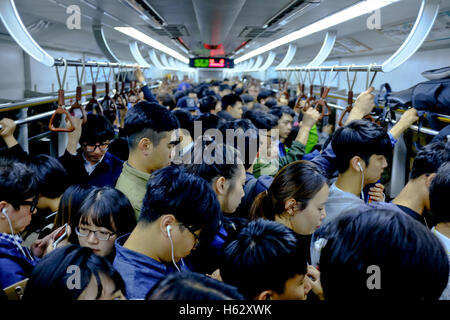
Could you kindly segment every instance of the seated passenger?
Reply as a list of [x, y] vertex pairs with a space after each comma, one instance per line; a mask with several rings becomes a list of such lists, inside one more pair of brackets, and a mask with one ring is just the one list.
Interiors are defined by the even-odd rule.
[[417, 153], [413, 163], [409, 181], [392, 202], [394, 204], [407, 214], [421, 223], [430, 228], [432, 224], [427, 222], [423, 214], [425, 210], [430, 211], [430, 197], [429, 190], [431, 182], [434, 178], [439, 167], [444, 163], [450, 160], [450, 150], [446, 148], [443, 142], [435, 142], [425, 146], [424, 148]]
[[[323, 226], [314, 243], [320, 253], [319, 264], [324, 295], [327, 300], [405, 300], [438, 299], [446, 286], [448, 280], [449, 264], [446, 252], [436, 237], [422, 225], [404, 214], [400, 210], [387, 207], [382, 203], [374, 203], [369, 205], [364, 204], [348, 211]], [[418, 282], [411, 279], [420, 279], [427, 278]]]
[[[447, 253], [450, 262], [450, 213], [448, 209], [448, 197], [450, 194], [450, 161], [440, 167], [435, 177], [431, 183], [430, 188], [430, 204], [434, 220], [436, 222], [436, 226], [432, 228], [432, 232], [437, 236], [442, 243]], [[445, 289], [440, 298], [442, 300], [450, 300], [450, 272], [449, 277], [446, 289]]]
[[[65, 168], [69, 176], [70, 184], [82, 184], [86, 183], [91, 185], [100, 187], [107, 186], [114, 186], [122, 170], [123, 161], [108, 152], [109, 144], [114, 137], [114, 129], [111, 123], [102, 115], [90, 114], [87, 117], [87, 122], [81, 125], [81, 119], [73, 117], [72, 120], [76, 129], [72, 132], [68, 133], [69, 138], [65, 153], [59, 160]], [[79, 141], [81, 148], [77, 150], [77, 145]]]
[[280, 223], [259, 219], [251, 222], [239, 232], [236, 239], [229, 243], [225, 249], [225, 260], [220, 269], [220, 274], [224, 282], [236, 286], [245, 299], [260, 300], [305, 300], [311, 287], [310, 279], [306, 276], [307, 272], [307, 260], [305, 254], [305, 249], [299, 242], [295, 232]]
[[121, 236], [129, 233], [136, 227], [136, 220], [133, 208], [127, 197], [119, 190], [109, 187], [97, 188], [90, 193], [83, 202], [79, 210], [80, 214], [80, 218], [75, 230], [80, 245], [91, 248], [97, 254], [107, 258], [112, 263], [115, 255], [114, 241]]
[[9, 158], [0, 158], [0, 289], [3, 289], [13, 284], [28, 278], [37, 261], [33, 254], [25, 247], [21, 245], [23, 240], [20, 235], [30, 223], [38, 202], [38, 194], [36, 178], [33, 171], [25, 165]]
[[186, 269], [183, 259], [197, 246], [199, 241], [210, 242], [218, 228], [221, 217], [220, 206], [214, 193], [206, 181], [189, 173], [184, 168], [171, 165], [154, 173], [147, 186], [147, 191], [144, 198], [140, 217], [137, 226], [131, 233], [118, 238], [116, 242], [116, 256], [114, 262], [114, 266], [122, 276], [125, 282], [127, 290], [127, 297], [131, 299], [144, 299], [149, 290], [161, 279], [170, 273]]
[[27, 284], [23, 298], [24, 301], [62, 301], [85, 300], [124, 300], [125, 288], [124, 283], [120, 275], [105, 258], [97, 255], [90, 249], [85, 247], [80, 247], [76, 245], [69, 245], [55, 250], [49, 254], [37, 264], [33, 271]]
[[174, 300], [178, 301], [183, 300], [243, 300], [243, 296], [238, 292], [237, 288], [202, 274], [194, 272], [189, 272], [185, 271], [180, 273], [174, 273], [170, 274], [153, 287], [147, 295], [146, 300]]
[[146, 102], [139, 102], [126, 114], [124, 131], [127, 136], [130, 151], [128, 160], [123, 165], [123, 170], [116, 183], [116, 188], [124, 193], [130, 201], [135, 211], [136, 218], [139, 217], [143, 199], [146, 191], [146, 184], [152, 172], [170, 165], [170, 158], [173, 147], [178, 142], [175, 136], [175, 132], [179, 127], [179, 123], [177, 119], [170, 111], [159, 105]]

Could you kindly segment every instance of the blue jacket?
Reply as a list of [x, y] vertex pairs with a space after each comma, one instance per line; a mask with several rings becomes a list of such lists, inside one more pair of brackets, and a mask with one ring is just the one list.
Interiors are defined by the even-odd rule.
[[[9, 234], [0, 233], [0, 288], [3, 289], [13, 284], [23, 280], [29, 277], [34, 267], [37, 263], [38, 259], [32, 256], [31, 252], [26, 248], [21, 246], [22, 241], [21, 237], [17, 235], [13, 236]], [[19, 249], [18, 244], [23, 251], [23, 252]], [[13, 240], [15, 237], [17, 244]]]
[[123, 161], [110, 153], [106, 152], [105, 156], [90, 175], [86, 172], [83, 159], [81, 148], [75, 156], [66, 151], [63, 156], [59, 158], [60, 161], [65, 168], [69, 176], [69, 180], [71, 184], [87, 184], [99, 187], [109, 186], [114, 187], [118, 178], [122, 171], [123, 165]]
[[[149, 291], [154, 287], [156, 283], [170, 273], [178, 271], [171, 265], [167, 265], [159, 262], [149, 257], [142, 254], [123, 247], [123, 245], [129, 237], [129, 233], [120, 237], [115, 241], [116, 255], [113, 264], [114, 268], [120, 273], [125, 283], [127, 299], [144, 299]], [[182, 261], [178, 268], [186, 270], [187, 268]]]
[[159, 103], [152, 93], [150, 89], [147, 85], [143, 86], [141, 89], [142, 93], [143, 92], [145, 100], [148, 102], [152, 102], [156, 103], [160, 104]]

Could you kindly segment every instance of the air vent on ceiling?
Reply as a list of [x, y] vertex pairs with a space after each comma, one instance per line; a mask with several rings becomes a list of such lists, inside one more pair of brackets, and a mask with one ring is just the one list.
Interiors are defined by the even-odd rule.
[[187, 29], [184, 25], [168, 25], [160, 29], [158, 29], [148, 25], [145, 25], [146, 28], [147, 26], [150, 30], [158, 35], [163, 36], [167, 36], [171, 38], [176, 38], [184, 36], [188, 36], [190, 35]]
[[282, 30], [283, 29], [270, 30], [270, 31], [266, 29], [261, 27], [257, 27], [247, 26], [241, 32], [238, 37], [247, 38], [257, 38], [255, 37], [263, 38], [267, 38], [272, 36]]

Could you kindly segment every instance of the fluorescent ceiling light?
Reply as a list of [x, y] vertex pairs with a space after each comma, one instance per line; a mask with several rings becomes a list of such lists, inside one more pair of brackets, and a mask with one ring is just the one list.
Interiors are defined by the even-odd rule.
[[181, 61], [186, 64], [189, 64], [189, 59], [176, 51], [168, 47], [157, 41], [145, 34], [132, 27], [114, 27], [114, 29], [127, 35], [148, 45], [169, 55]]
[[280, 46], [315, 33], [332, 27], [339, 24], [376, 10], [396, 2], [400, 0], [365, 0], [338, 12], [287, 35], [250, 52], [234, 60], [236, 64], [273, 49]]

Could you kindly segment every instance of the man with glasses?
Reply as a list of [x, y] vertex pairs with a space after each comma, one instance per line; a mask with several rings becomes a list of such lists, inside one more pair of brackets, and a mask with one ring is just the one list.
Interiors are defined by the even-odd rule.
[[[111, 123], [102, 115], [90, 114], [87, 117], [87, 122], [81, 125], [81, 119], [75, 118], [71, 118], [76, 129], [72, 132], [68, 134], [69, 138], [65, 154], [59, 159], [67, 171], [69, 178], [70, 184], [81, 184], [86, 183], [91, 185], [100, 187], [109, 186], [114, 187], [117, 180], [122, 171], [123, 161], [108, 152], [108, 148], [111, 141], [114, 137], [114, 129]], [[77, 150], [78, 142], [81, 147]]]
[[214, 192], [207, 181], [188, 172], [182, 167], [172, 165], [154, 172], [147, 185], [147, 190], [143, 202], [138, 224], [132, 232], [118, 238], [115, 243], [116, 255], [113, 266], [121, 274], [126, 286], [127, 299], [143, 299], [156, 283], [170, 273], [188, 269], [183, 259], [202, 242], [208, 243], [212, 241], [221, 221], [220, 205]]
[[30, 223], [33, 215], [35, 213], [38, 200], [37, 193], [37, 183], [35, 177], [34, 172], [24, 164], [9, 158], [0, 158], [0, 288], [3, 289], [28, 277], [36, 264], [37, 260], [26, 247], [22, 246], [23, 241], [20, 235]]

